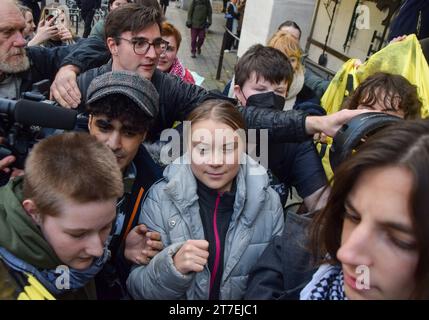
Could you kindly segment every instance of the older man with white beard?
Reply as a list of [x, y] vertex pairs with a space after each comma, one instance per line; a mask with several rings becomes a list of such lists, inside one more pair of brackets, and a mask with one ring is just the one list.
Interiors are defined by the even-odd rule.
[[73, 50], [73, 46], [68, 46], [59, 48], [51, 49], [40, 47], [25, 48], [26, 42], [21, 32], [25, 29], [25, 21], [14, 0], [1, 0], [0, 11], [0, 98], [19, 99], [22, 93], [31, 89], [33, 83], [46, 79], [53, 80], [62, 60], [62, 58]]
[[21, 14], [12, 2], [7, 1], [0, 6], [0, 97], [17, 98], [17, 94], [20, 90], [22, 80], [17, 74], [26, 70], [29, 69], [30, 64], [24, 48], [27, 43], [23, 37], [22, 32], [25, 27], [25, 22]]
[[[25, 48], [26, 42], [21, 32], [25, 29], [25, 21], [14, 0], [1, 0], [0, 9], [0, 98], [5, 98], [15, 100], [20, 98], [23, 92], [31, 90], [33, 83], [46, 79], [48, 79], [52, 81], [59, 67], [63, 57], [72, 51], [72, 46], [51, 49], [40, 47]], [[12, 164], [16, 159], [12, 156], [8, 156], [0, 160], [0, 171], [5, 171], [7, 172], [11, 170], [8, 166]]]

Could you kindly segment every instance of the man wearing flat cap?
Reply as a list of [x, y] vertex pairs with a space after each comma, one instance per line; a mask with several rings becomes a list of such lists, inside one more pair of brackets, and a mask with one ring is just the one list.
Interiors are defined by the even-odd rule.
[[[124, 194], [117, 204], [117, 217], [112, 228], [111, 239], [109, 246], [111, 253], [111, 259], [96, 277], [97, 294], [99, 299], [120, 299], [126, 297], [125, 281], [129, 272], [130, 265], [124, 258], [124, 247], [130, 254], [130, 262], [137, 263], [147, 263], [162, 247], [159, 233], [153, 232], [147, 232], [146, 226], [142, 225], [137, 226], [139, 208], [144, 194], [154, 182], [161, 177], [162, 172], [149, 168], [152, 163], [150, 156], [142, 145], [145, 138], [159, 112], [159, 96], [152, 83], [135, 73], [127, 71], [115, 71], [103, 74], [95, 78], [91, 83], [87, 92], [87, 111], [89, 115], [88, 127], [90, 134], [94, 136], [109, 147], [115, 155], [123, 174], [124, 188]], [[147, 240], [151, 240], [150, 245], [146, 245]], [[142, 250], [147, 250], [146, 254], [142, 254]]]

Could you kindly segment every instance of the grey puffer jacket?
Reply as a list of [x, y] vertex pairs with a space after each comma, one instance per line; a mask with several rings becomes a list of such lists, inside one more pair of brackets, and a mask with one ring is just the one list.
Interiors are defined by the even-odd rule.
[[[185, 164], [171, 164], [164, 170], [164, 178], [157, 183], [150, 189], [141, 210], [140, 223], [146, 224], [149, 229], [160, 232], [164, 249], [153, 258], [147, 266], [138, 266], [131, 273], [127, 281], [127, 286], [130, 293], [135, 299], [208, 299], [209, 293], [210, 272], [207, 264], [202, 272], [183, 275], [174, 266], [173, 257], [187, 239], [201, 240], [205, 239], [203, 227], [199, 212], [199, 206], [197, 192], [197, 183], [189, 165]], [[284, 220], [282, 207], [277, 193], [268, 186], [268, 179], [265, 170], [246, 154], [246, 161], [241, 166], [236, 180], [237, 188], [232, 218], [225, 240], [224, 265], [219, 297], [223, 300], [230, 299], [242, 299], [246, 291], [249, 273], [271, 240], [282, 232]], [[250, 166], [263, 170], [263, 175], [255, 175], [249, 174]], [[186, 155], [178, 160], [185, 159]]]

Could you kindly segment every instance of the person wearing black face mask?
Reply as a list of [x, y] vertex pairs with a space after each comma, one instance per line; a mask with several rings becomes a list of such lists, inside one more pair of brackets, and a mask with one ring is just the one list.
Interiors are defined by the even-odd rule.
[[278, 110], [282, 110], [285, 103], [285, 97], [281, 95], [277, 94], [272, 91], [268, 91], [270, 92], [267, 92], [256, 94], [251, 95], [247, 100], [246, 105], [251, 105], [261, 107], [267, 107], [265, 108], [273, 107]]
[[[234, 92], [236, 97], [243, 106], [250, 106], [262, 108], [283, 110], [289, 85], [292, 80], [292, 68], [286, 56], [276, 49], [259, 45], [255, 45], [248, 50], [238, 62], [235, 68], [235, 79]], [[284, 205], [290, 188], [295, 187], [300, 197], [304, 199], [304, 203], [309, 212], [324, 206], [327, 193], [321, 196], [327, 181], [322, 165], [312, 142], [308, 141], [303, 143], [268, 143], [268, 168], [272, 178], [272, 186], [279, 194]], [[312, 104], [305, 104], [300, 107], [311, 114], [323, 114], [324, 110], [320, 106]]]

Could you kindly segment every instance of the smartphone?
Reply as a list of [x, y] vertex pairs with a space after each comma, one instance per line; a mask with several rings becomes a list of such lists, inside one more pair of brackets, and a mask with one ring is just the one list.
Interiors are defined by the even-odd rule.
[[58, 24], [59, 21], [58, 18], [60, 16], [61, 12], [59, 9], [55, 8], [46, 8], [45, 11], [45, 20], [48, 21], [52, 21], [50, 20], [54, 19], [54, 24]]

